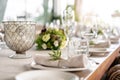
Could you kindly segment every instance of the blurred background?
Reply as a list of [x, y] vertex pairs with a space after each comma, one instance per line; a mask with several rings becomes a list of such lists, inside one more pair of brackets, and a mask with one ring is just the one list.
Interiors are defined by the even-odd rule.
[[80, 22], [84, 21], [87, 15], [87, 22], [88, 22], [94, 18], [97, 23], [109, 24], [120, 25], [120, 4], [119, 6], [120, 1], [118, 0], [0, 0], [0, 21], [13, 20], [31, 20], [39, 22], [40, 24], [44, 24], [53, 22], [53, 20], [60, 20], [61, 22], [61, 17], [63, 13], [63, 11], [69, 6], [70, 8], [71, 6], [74, 12], [75, 20], [75, 21]]

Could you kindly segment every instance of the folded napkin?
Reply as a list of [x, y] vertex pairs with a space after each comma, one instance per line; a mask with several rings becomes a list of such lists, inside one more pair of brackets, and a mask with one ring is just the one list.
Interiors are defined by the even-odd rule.
[[91, 54], [91, 56], [106, 56], [107, 53], [109, 53], [109, 50], [108, 52], [106, 48], [89, 48], [89, 54]]
[[63, 59], [57, 60], [56, 61], [50, 60], [52, 58], [48, 55], [42, 55], [44, 54], [40, 55], [42, 54], [38, 54], [34, 56], [34, 60], [36, 64], [44, 65], [45, 66], [58, 67], [63, 67], [76, 68], [86, 68], [88, 64], [88, 59], [86, 55], [84, 54], [74, 56], [67, 59]]
[[110, 39], [111, 43], [115, 43], [119, 42], [119, 38], [120, 38], [119, 36], [110, 36]]
[[110, 47], [111, 44], [109, 40], [93, 40], [94, 44], [89, 46], [91, 47], [89, 48], [106, 48]]

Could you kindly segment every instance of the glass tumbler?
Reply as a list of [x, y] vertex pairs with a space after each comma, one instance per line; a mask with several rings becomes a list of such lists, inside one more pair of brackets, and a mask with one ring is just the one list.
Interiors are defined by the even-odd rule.
[[76, 54], [87, 54], [85, 55], [90, 56], [89, 51], [89, 42], [85, 39], [79, 39], [81, 40], [77, 41], [77, 45], [75, 49], [76, 50]]

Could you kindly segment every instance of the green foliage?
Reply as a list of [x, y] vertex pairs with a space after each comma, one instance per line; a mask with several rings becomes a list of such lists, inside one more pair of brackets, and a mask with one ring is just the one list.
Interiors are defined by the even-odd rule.
[[95, 44], [94, 41], [90, 41], [89, 44], [90, 45], [94, 45]]
[[59, 50], [53, 50], [51, 54], [50, 52], [49, 54], [51, 58], [50, 60], [55, 60], [53, 61], [57, 60], [60, 60], [61, 58], [61, 51]]
[[99, 35], [103, 35], [103, 32], [100, 28], [97, 33]]
[[94, 33], [93, 29], [90, 29], [90, 33]]

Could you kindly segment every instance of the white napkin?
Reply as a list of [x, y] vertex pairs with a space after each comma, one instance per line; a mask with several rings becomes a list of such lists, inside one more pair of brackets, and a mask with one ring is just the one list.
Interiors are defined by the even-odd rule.
[[110, 39], [111, 43], [115, 43], [119, 42], [119, 38], [120, 38], [119, 36], [110, 36]]
[[40, 55], [42, 54], [38, 54], [34, 56], [34, 60], [36, 64], [44, 65], [45, 66], [58, 67], [67, 67], [80, 68], [86, 68], [88, 65], [88, 59], [86, 55], [84, 54], [77, 55], [69, 58], [67, 59], [55, 60], [57, 61], [49, 60], [52, 58], [48, 55], [42, 55], [44, 54]]
[[110, 47], [111, 44], [109, 40], [94, 40], [93, 39], [94, 45], [90, 45], [91, 48], [106, 48]]

